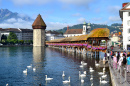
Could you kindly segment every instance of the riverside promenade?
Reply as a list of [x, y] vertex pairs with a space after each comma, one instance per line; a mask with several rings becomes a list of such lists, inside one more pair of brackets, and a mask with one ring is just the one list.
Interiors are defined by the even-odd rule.
[[[127, 72], [125, 65], [124, 67], [122, 66], [119, 70], [114, 68], [113, 67], [113, 60], [111, 59], [109, 59], [109, 68], [111, 77], [112, 85], [113, 86], [130, 86], [130, 72]], [[114, 47], [112, 51], [115, 51], [113, 52], [118, 51], [120, 52], [124, 50], [122, 50], [118, 47]], [[117, 67], [118, 69], [118, 65], [117, 63]], [[126, 52], [128, 52], [127, 50]]]

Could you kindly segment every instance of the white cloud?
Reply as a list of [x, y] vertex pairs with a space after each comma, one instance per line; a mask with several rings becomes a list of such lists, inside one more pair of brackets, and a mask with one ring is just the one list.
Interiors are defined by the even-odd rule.
[[80, 5], [85, 5], [91, 2], [92, 1], [94, 0], [57, 0], [63, 3], [69, 4]]
[[122, 8], [119, 6], [112, 6], [108, 7], [108, 12], [114, 14], [119, 14], [119, 10]]
[[72, 16], [77, 17], [82, 15], [79, 13], [74, 13], [76, 14], [72, 14]]
[[62, 28], [67, 27], [67, 25], [71, 26], [75, 24], [62, 23], [58, 22], [47, 22], [46, 25], [47, 23], [47, 28], [45, 29], [49, 30], [53, 30], [64, 29]]
[[19, 19], [12, 18], [7, 20], [3, 23], [0, 23], [0, 27], [3, 28], [32, 28], [33, 21], [26, 21], [19, 18]]
[[82, 17], [77, 20], [78, 22], [79, 23], [83, 23], [85, 20], [86, 19]]
[[53, 0], [12, 0], [14, 4], [19, 5], [24, 5], [27, 4], [25, 5], [34, 4], [44, 4], [49, 2]]
[[118, 16], [111, 16], [110, 15], [109, 20], [113, 22], [116, 21], [121, 21], [121, 18]]

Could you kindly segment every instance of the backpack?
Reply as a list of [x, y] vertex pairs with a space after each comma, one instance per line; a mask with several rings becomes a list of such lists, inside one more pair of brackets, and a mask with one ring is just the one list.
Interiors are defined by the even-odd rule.
[[127, 62], [126, 57], [123, 57], [123, 59], [122, 63], [125, 65]]

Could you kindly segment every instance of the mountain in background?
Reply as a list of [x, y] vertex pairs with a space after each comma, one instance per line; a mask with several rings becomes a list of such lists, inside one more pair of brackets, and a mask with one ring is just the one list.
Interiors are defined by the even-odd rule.
[[[121, 30], [119, 29], [122, 24], [116, 23], [113, 24], [109, 25], [111, 26], [99, 24], [91, 24], [91, 30], [98, 28], [107, 28], [111, 31], [109, 32], [121, 32]], [[76, 24], [78, 25], [69, 26], [69, 29], [80, 29], [81, 28], [82, 29], [83, 28], [83, 24]], [[55, 30], [61, 33], [65, 33], [67, 29], [67, 27], [62, 28], [64, 29]], [[86, 25], [87, 25], [87, 24], [86, 23]]]
[[28, 16], [21, 14], [16, 13], [18, 12], [12, 12], [7, 9], [0, 9], [0, 23], [1, 23], [9, 19], [13, 18], [18, 19], [19, 18], [24, 20], [27, 21], [34, 20]]

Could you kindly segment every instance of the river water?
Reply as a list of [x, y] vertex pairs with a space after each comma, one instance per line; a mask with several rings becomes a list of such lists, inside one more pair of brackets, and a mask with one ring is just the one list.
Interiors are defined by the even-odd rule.
[[[104, 79], [109, 82], [106, 84], [100, 84], [100, 80], [99, 79], [100, 75], [98, 75], [98, 72], [101, 72], [103, 68], [95, 67], [95, 59], [98, 63], [99, 59], [98, 57], [101, 56], [102, 58], [104, 53], [100, 52], [99, 51], [99, 55], [92, 57], [80, 54], [76, 54], [60, 50], [60, 49], [49, 48], [39, 47], [0, 47], [0, 86], [5, 86], [8, 82], [9, 86], [40, 86], [38, 85], [45, 86], [91, 86], [92, 82], [93, 84], [93, 86], [112, 86], [111, 83], [109, 72], [109, 70], [107, 67], [106, 70], [107, 78]], [[79, 77], [79, 72], [80, 70], [82, 74], [84, 72], [82, 71], [87, 71], [86, 77], [82, 78], [84, 79], [84, 83], [81, 83], [81, 77]], [[78, 67], [82, 64], [80, 63], [82, 60], [88, 64], [82, 68]], [[67, 80], [70, 75], [70, 84], [65, 84], [61, 81]], [[51, 78], [54, 80], [48, 81], [45, 80], [45, 75], [46, 75]], [[89, 72], [89, 67], [92, 66], [95, 71], [92, 73]], [[27, 74], [25, 74], [24, 75], [23, 70], [27, 69]], [[65, 71], [65, 77], [62, 77], [62, 72]], [[28, 64], [29, 65], [32, 64], [32, 68], [27, 68]], [[93, 80], [90, 80], [91, 74], [93, 78]], [[34, 66], [36, 69], [36, 71], [33, 71]]]

